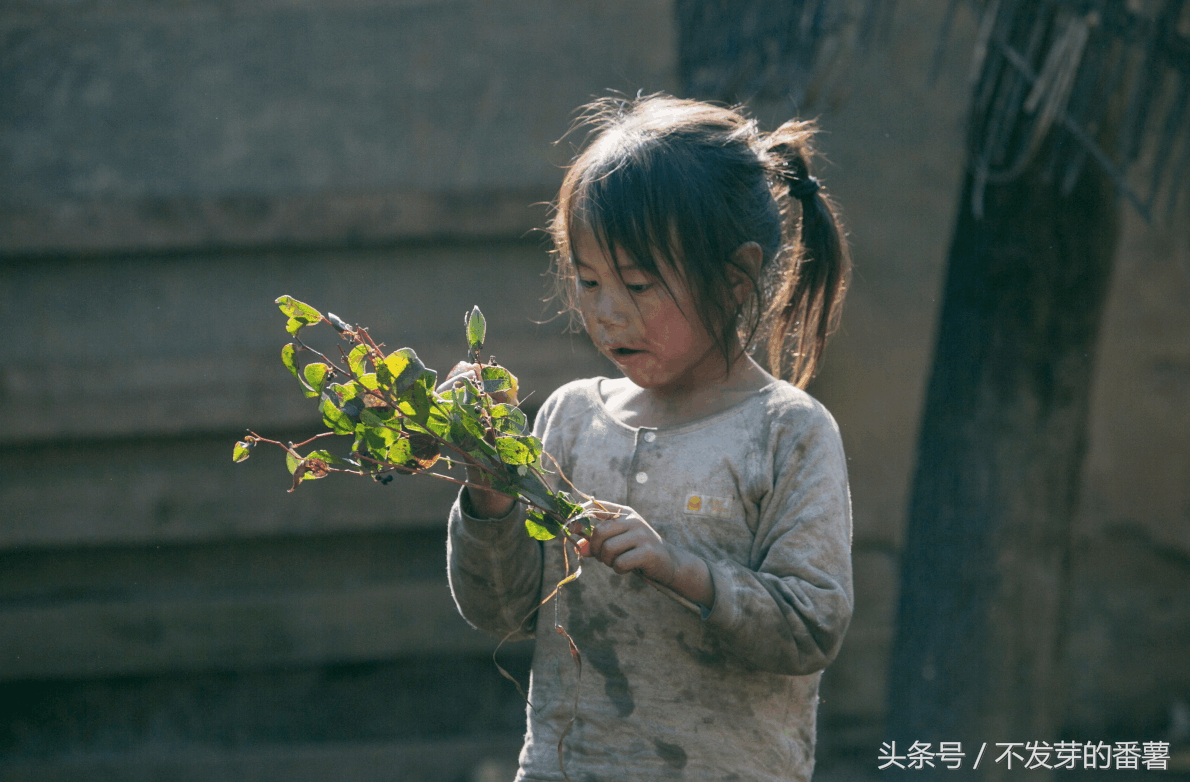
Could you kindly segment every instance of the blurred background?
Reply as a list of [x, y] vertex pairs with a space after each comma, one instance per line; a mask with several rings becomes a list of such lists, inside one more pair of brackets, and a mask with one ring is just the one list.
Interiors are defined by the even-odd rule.
[[[567, 379], [614, 372], [547, 302], [547, 209], [578, 139], [563, 138], [577, 106], [612, 89], [744, 99], [767, 127], [798, 113], [820, 119], [823, 181], [844, 208], [857, 268], [841, 328], [811, 389], [837, 416], [848, 454], [854, 506], [855, 618], [842, 652], [823, 679], [818, 755], [822, 777], [870, 774], [915, 671], [934, 682], [933, 664], [893, 663], [901, 585], [921, 559], [904, 553], [926, 403], [956, 222], [969, 210], [969, 115], [988, 40], [980, 4], [835, 2], [847, 10], [781, 90], [772, 86], [775, 56], [754, 67], [770, 81], [723, 84], [723, 62], [766, 47], [771, 28], [738, 25], [735, 48], [707, 49], [705, 33], [731, 5], [675, 0], [11, 0], [0, 11], [0, 418], [0, 778], [7, 780], [302, 780], [470, 782], [511, 779], [524, 727], [524, 702], [491, 662], [494, 643], [456, 615], [444, 577], [445, 516], [455, 491], [448, 484], [405, 477], [386, 486], [335, 476], [292, 492], [281, 454], [262, 448], [245, 464], [232, 464], [232, 445], [246, 430], [295, 441], [319, 430], [318, 416], [278, 359], [287, 336], [273, 299], [285, 293], [365, 326], [391, 347], [410, 346], [442, 373], [463, 356], [462, 314], [478, 303], [489, 319], [488, 351], [518, 374], [529, 412]], [[1112, 202], [1110, 262], [1086, 350], [1085, 408], [1075, 419], [1067, 512], [1048, 540], [1061, 577], [1047, 587], [1041, 674], [985, 674], [976, 685], [1013, 694], [1045, 680], [1045, 720], [982, 740], [1168, 741], [1170, 778], [1190, 771], [1190, 215], [1171, 184], [1172, 201], [1146, 216], [1123, 196]], [[1170, 66], [1173, 103], [1164, 125], [1183, 138], [1186, 71]], [[524, 681], [529, 651], [522, 643], [501, 649], [501, 662]], [[1018, 627], [1000, 601], [983, 618], [1006, 636]], [[1029, 554], [994, 545], [975, 554], [997, 562]], [[1025, 587], [1005, 599], [1027, 614], [1038, 596]], [[1037, 455], [1009, 442], [1003, 458], [1029, 466]], [[787, 3], [799, 20], [828, 3]], [[1137, 142], [1141, 164], [1161, 154]]]

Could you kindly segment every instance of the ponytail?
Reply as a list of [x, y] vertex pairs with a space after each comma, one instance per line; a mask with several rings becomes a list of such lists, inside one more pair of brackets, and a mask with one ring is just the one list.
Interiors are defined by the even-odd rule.
[[780, 200], [785, 201], [787, 233], [792, 233], [794, 202], [799, 205], [800, 219], [793, 237], [780, 258], [775, 285], [764, 317], [768, 325], [767, 354], [770, 371], [779, 376], [788, 375], [789, 381], [803, 389], [813, 376], [828, 338], [837, 326], [851, 271], [851, 260], [834, 203], [823, 191], [820, 183], [810, 172], [808, 163], [815, 155], [811, 139], [816, 130], [813, 123], [794, 120], [786, 123], [769, 135], [765, 141]]

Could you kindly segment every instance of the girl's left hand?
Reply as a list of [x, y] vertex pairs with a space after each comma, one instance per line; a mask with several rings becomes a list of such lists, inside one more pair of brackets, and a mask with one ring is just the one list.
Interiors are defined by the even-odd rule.
[[[591, 509], [592, 534], [579, 542], [579, 551], [582, 556], [596, 558], [621, 575], [637, 570], [642, 575], [664, 584], [670, 580], [676, 567], [673, 556], [667, 544], [651, 526], [630, 507], [602, 501], [597, 504], [587, 504]], [[571, 532], [581, 533], [581, 523], [573, 522]]]
[[[708, 567], [704, 560], [688, 550], [666, 543], [651, 525], [629, 506], [601, 501], [591, 505], [591, 535], [579, 541], [579, 554], [597, 559], [621, 574], [633, 572], [671, 589], [692, 601], [708, 607], [713, 604], [715, 592]], [[571, 532], [581, 534], [582, 522], [571, 522]]]

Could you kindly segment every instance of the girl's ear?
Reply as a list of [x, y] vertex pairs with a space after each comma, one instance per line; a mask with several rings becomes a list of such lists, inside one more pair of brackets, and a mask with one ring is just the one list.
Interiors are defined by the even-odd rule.
[[728, 276], [732, 286], [737, 305], [741, 305], [754, 292], [754, 280], [758, 279], [763, 259], [763, 250], [757, 242], [750, 241], [743, 244], [734, 251], [728, 271]]

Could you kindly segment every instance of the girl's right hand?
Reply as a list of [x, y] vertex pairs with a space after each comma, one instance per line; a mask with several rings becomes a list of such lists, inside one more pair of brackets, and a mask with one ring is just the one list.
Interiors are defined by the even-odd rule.
[[[513, 499], [502, 493], [480, 489], [469, 486], [466, 488], [475, 517], [487, 519], [498, 519], [508, 515], [515, 503]], [[482, 365], [461, 361], [451, 371], [445, 380], [437, 386], [436, 392], [440, 394], [453, 390], [456, 381], [467, 378], [479, 385], [480, 381]], [[467, 472], [467, 482], [477, 486], [486, 486], [490, 484], [487, 474], [478, 467], [468, 464], [466, 468]], [[507, 391], [491, 393], [492, 399], [499, 403], [516, 404], [516, 387]]]

